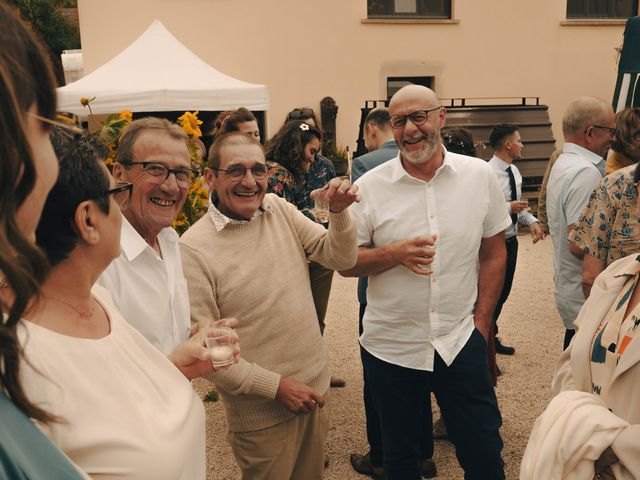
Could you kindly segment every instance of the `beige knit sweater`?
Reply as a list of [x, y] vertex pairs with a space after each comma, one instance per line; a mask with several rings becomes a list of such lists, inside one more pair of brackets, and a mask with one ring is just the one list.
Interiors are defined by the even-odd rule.
[[330, 215], [329, 230], [305, 217], [291, 204], [273, 194], [267, 194], [264, 201], [269, 207], [266, 212], [246, 224], [228, 224], [223, 230], [217, 231], [209, 215], [205, 215], [184, 234], [180, 240], [184, 270], [189, 290], [192, 323], [234, 317], [239, 320], [238, 332], [241, 348], [241, 363], [211, 375], [210, 379], [220, 391], [225, 406], [228, 425], [231, 431], [251, 431], [269, 427], [295, 416], [275, 397], [281, 377], [293, 377], [322, 394], [329, 388], [327, 353], [319, 329], [309, 282], [307, 260], [313, 260], [331, 269], [340, 270], [351, 268], [357, 260], [356, 230], [348, 212]]

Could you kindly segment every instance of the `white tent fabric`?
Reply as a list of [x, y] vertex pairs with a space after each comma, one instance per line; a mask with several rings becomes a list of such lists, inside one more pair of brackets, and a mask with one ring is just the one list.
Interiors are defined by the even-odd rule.
[[125, 108], [133, 112], [154, 111], [183, 111], [190, 110], [219, 111], [244, 107], [254, 111], [264, 111], [268, 109], [268, 91], [266, 86], [244, 82], [223, 74], [207, 64], [176, 39], [159, 20], [155, 20], [143, 34], [125, 50], [84, 78], [58, 89], [58, 110], [86, 116], [89, 110], [80, 104], [80, 98], [96, 98], [90, 103], [93, 114], [117, 113]]

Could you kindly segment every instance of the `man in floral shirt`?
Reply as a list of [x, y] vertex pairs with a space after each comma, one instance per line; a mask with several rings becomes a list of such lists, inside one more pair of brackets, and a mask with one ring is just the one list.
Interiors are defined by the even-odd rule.
[[640, 211], [637, 204], [638, 200], [637, 183], [640, 179], [640, 171], [636, 165], [631, 165], [610, 174], [602, 179], [592, 193], [588, 204], [568, 239], [584, 251], [582, 270], [582, 288], [587, 299], [593, 283], [598, 274], [614, 261], [640, 251]]

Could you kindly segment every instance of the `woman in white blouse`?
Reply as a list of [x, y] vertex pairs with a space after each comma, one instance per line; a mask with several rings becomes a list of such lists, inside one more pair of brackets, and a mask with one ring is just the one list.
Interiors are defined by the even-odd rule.
[[205, 480], [205, 416], [202, 402], [193, 389], [189, 380], [212, 371], [211, 362], [198, 334], [177, 347], [167, 358], [122, 318], [105, 290], [93, 284], [100, 274], [119, 253], [121, 217], [120, 208], [126, 208], [131, 192], [132, 184], [116, 185], [103, 163], [107, 151], [104, 145], [89, 135], [71, 137], [55, 131], [54, 142], [60, 162], [60, 176], [48, 198], [36, 234], [37, 240], [52, 264], [51, 273], [43, 285], [39, 303], [18, 334], [29, 362], [23, 363], [22, 372], [25, 389], [32, 401], [58, 417], [60, 421], [40, 426], [47, 436], [90, 476], [103, 479]]

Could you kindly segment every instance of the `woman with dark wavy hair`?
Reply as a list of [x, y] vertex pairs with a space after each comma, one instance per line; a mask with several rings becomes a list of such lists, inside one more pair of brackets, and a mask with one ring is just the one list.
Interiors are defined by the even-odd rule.
[[0, 477], [15, 480], [31, 479], [72, 480], [86, 478], [35, 426], [29, 417], [44, 423], [54, 422], [58, 419], [29, 400], [22, 387], [20, 370], [22, 355], [15, 331], [26, 311], [32, 310], [39, 293], [39, 285], [48, 271], [48, 263], [34, 244], [35, 231], [45, 199], [57, 176], [58, 166], [49, 138], [49, 124], [56, 113], [54, 77], [46, 53], [33, 34], [6, 3], [0, 1], [0, 136], [0, 309], [4, 318], [0, 328], [0, 447]]
[[305, 191], [306, 182], [305, 177], [315, 159], [316, 154], [320, 151], [322, 136], [318, 129], [301, 120], [295, 120], [285, 123], [280, 130], [265, 144], [265, 155], [269, 169], [269, 180], [268, 191], [284, 198], [291, 203], [297, 206], [300, 211], [313, 220], [317, 220], [311, 211]]

